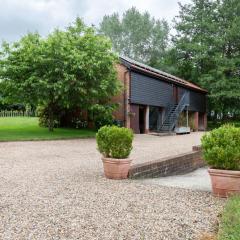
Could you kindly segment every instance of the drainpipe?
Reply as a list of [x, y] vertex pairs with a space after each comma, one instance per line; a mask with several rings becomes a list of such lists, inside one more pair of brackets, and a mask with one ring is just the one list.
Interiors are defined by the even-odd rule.
[[127, 123], [128, 111], [128, 103], [127, 88], [126, 90], [127, 84], [127, 78], [126, 80], [127, 73], [131, 72], [128, 70], [127, 69], [124, 73], [124, 126], [127, 127]]

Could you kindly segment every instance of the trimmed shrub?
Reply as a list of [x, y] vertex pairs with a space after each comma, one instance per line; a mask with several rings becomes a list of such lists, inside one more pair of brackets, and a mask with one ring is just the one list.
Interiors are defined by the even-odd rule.
[[96, 136], [98, 146], [98, 150], [102, 153], [104, 157], [109, 157], [119, 159], [126, 158], [129, 156], [132, 149], [133, 133], [131, 129], [121, 127], [113, 126], [105, 126], [101, 128], [100, 128]]
[[240, 128], [237, 128], [231, 125], [224, 125], [217, 129], [211, 131], [211, 132], [204, 135], [201, 140], [202, 144], [203, 154], [205, 160], [212, 168], [230, 170], [240, 170]]

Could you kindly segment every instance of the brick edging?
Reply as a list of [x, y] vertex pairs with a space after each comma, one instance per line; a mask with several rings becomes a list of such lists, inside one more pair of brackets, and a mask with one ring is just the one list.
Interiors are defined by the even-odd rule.
[[199, 145], [195, 145], [197, 146], [193, 146], [192, 149], [194, 151], [201, 151], [202, 149], [203, 148]]
[[192, 151], [187, 153], [181, 154], [174, 156], [165, 158], [140, 164], [133, 165], [130, 169], [129, 174], [129, 178], [141, 178], [162, 177], [186, 173], [194, 170], [200, 167], [206, 166], [205, 165], [205, 163], [202, 158], [202, 153], [200, 149], [200, 146], [194, 146]]

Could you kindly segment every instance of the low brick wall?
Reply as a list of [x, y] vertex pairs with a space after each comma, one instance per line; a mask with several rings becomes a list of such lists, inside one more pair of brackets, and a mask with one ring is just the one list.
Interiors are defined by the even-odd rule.
[[192, 149], [194, 151], [201, 151], [202, 149], [200, 145], [196, 145], [198, 146], [193, 146]]
[[130, 170], [129, 173], [129, 178], [144, 178], [163, 177], [173, 175], [181, 174], [185, 173], [190, 172], [197, 169], [198, 168], [205, 166], [205, 164], [202, 158], [202, 154], [199, 146], [194, 146], [193, 151], [175, 156], [148, 162], [140, 164], [133, 165]]

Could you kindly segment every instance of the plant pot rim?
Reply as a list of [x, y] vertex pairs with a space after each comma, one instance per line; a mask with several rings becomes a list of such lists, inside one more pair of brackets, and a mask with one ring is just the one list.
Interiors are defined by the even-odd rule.
[[233, 170], [217, 169], [209, 167], [208, 170], [209, 174], [214, 175], [220, 175], [240, 177], [240, 170]]
[[101, 158], [103, 162], [112, 162], [121, 163], [119, 162], [123, 163], [126, 162], [127, 163], [132, 162], [132, 159], [130, 158], [126, 158], [120, 159], [107, 157], [103, 157]]

